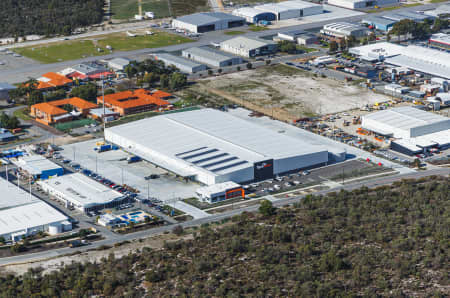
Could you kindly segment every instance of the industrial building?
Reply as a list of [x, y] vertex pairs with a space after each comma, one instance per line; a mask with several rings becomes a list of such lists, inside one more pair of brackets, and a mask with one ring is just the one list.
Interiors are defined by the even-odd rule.
[[17, 87], [14, 86], [7, 83], [0, 82], [0, 100], [9, 100], [10, 96], [9, 97], [9, 92], [17, 88]]
[[51, 177], [60, 176], [64, 174], [64, 169], [51, 161], [40, 155], [31, 155], [27, 156], [18, 157], [16, 160], [12, 159], [11, 160], [23, 173], [36, 179], [47, 179]]
[[200, 63], [208, 64], [213, 67], [223, 67], [235, 65], [243, 63], [243, 59], [240, 57], [232, 55], [228, 53], [218, 51], [211, 48], [207, 46], [203, 46], [201, 47], [197, 47], [186, 49], [182, 51], [182, 56], [186, 58], [191, 59]]
[[351, 9], [363, 9], [369, 7], [377, 6], [381, 7], [383, 6], [395, 4], [399, 2], [398, 0], [328, 0], [328, 4], [340, 7]]
[[394, 138], [395, 140], [391, 141], [391, 149], [410, 155], [419, 153], [432, 147], [443, 148], [447, 148], [450, 144], [450, 118], [445, 117], [429, 112], [424, 111], [413, 107], [401, 107], [381, 111], [362, 116], [362, 128], [369, 130], [382, 135]]
[[362, 37], [367, 36], [368, 32], [367, 28], [360, 25], [350, 23], [346, 22], [338, 22], [324, 25], [320, 32], [324, 35], [328, 37], [341, 38], [347, 38], [351, 36], [358, 38]]
[[152, 55], [155, 60], [159, 60], [164, 62], [166, 66], [171, 65], [172, 65], [178, 68], [181, 72], [188, 73], [195, 73], [201, 71], [207, 70], [207, 66], [203, 64], [197, 63], [191, 60], [181, 57], [166, 53], [155, 53], [157, 54], [152, 54]]
[[[30, 111], [30, 115], [35, 118], [37, 122], [47, 125], [52, 125], [58, 123], [70, 121], [75, 117], [83, 116], [84, 117], [88, 115], [90, 110], [99, 107], [95, 104], [90, 102], [83, 99], [76, 97], [71, 98], [58, 100], [36, 104], [31, 106]], [[73, 110], [70, 112], [65, 108], [69, 107]]]
[[378, 30], [386, 32], [390, 31], [394, 25], [398, 22], [396, 21], [382, 17], [368, 15], [369, 16], [365, 16], [361, 23], [369, 24], [368, 25], [373, 27]]
[[166, 99], [172, 97], [171, 94], [161, 91], [150, 91], [143, 89], [139, 89], [133, 90], [124, 91], [97, 97], [97, 103], [102, 105], [104, 101], [104, 106], [112, 110], [112, 112], [117, 113], [121, 116], [167, 108], [170, 104]]
[[95, 63], [80, 63], [82, 64], [77, 64], [63, 70], [58, 73], [72, 79], [86, 80], [89, 79], [95, 80], [97, 79], [106, 78], [114, 74], [102, 65]]
[[263, 55], [271, 54], [277, 52], [277, 44], [273, 42], [264, 40], [263, 39], [246, 37], [243, 36], [240, 36], [221, 42], [220, 45], [221, 50], [237, 55], [245, 57], [253, 57]]
[[119, 192], [112, 189], [80, 173], [75, 173], [54, 178], [44, 181], [38, 181], [38, 184], [50, 195], [63, 202], [67, 208], [74, 208], [85, 213], [96, 210], [100, 210], [106, 208], [113, 208], [123, 203], [129, 199]]
[[245, 19], [247, 23], [256, 24], [257, 24], [262, 21], [275, 21], [276, 19], [276, 15], [270, 12], [266, 12], [250, 7], [244, 7], [233, 10], [232, 14], [236, 16], [241, 17]]
[[9, 142], [17, 139], [18, 137], [10, 132], [10, 131], [4, 128], [0, 128], [0, 142]]
[[203, 109], [192, 111], [168, 114], [145, 119], [118, 126], [107, 128], [105, 132], [106, 140], [123, 148], [127, 151], [137, 155], [154, 164], [187, 179], [191, 179], [209, 185], [230, 181], [238, 183], [257, 180], [264, 180], [283, 173], [327, 164], [329, 159], [338, 160], [345, 159], [345, 154], [341, 152], [330, 155], [326, 147], [311, 144], [299, 139], [290, 137], [220, 111], [211, 109]]
[[2, 178], [0, 178], [0, 209], [0, 237], [2, 237], [7, 241], [15, 242], [23, 238], [37, 233], [41, 231], [46, 232], [52, 235], [71, 230], [73, 225], [68, 221], [70, 219], [46, 203], [40, 200], [25, 190], [21, 189]]
[[446, 3], [435, 8], [436, 9], [428, 10], [424, 11], [424, 14], [435, 17], [439, 17], [443, 16], [448, 15], [450, 14], [450, 4]]
[[431, 47], [435, 47], [447, 50], [450, 50], [450, 35], [448, 34], [440, 33], [436, 33], [431, 36], [429, 40], [429, 44]]
[[123, 71], [127, 65], [128, 66], [130, 63], [130, 59], [121, 57], [117, 57], [119, 58], [114, 58], [108, 61], [108, 66], [109, 68], [114, 70], [115, 71]]
[[274, 38], [274, 39], [291, 41], [296, 42], [297, 37], [303, 34], [305, 34], [305, 31], [301, 30], [289, 30], [291, 31], [278, 32], [277, 36], [275, 37]]
[[241, 185], [231, 181], [227, 181], [222, 183], [206, 186], [200, 188], [196, 190], [196, 194], [202, 201], [210, 203], [214, 203], [230, 199], [237, 198], [245, 198], [245, 192]]
[[311, 33], [301, 30], [289, 30], [291, 31], [280, 32], [275, 36], [273, 38], [274, 41], [291, 41], [295, 43], [297, 43], [301, 45], [307, 45], [312, 44], [318, 41], [318, 37], [315, 34]]
[[302, 17], [307, 16], [319, 14], [323, 13], [323, 6], [321, 5], [310, 2], [298, 0], [293, 0], [291, 1], [285, 1], [278, 3], [271, 3], [255, 6], [254, 9], [258, 10], [267, 14], [272, 14], [275, 20], [283, 20]]
[[244, 18], [221, 12], [202, 12], [189, 15], [182, 16], [172, 21], [172, 27], [189, 31], [195, 33], [202, 33], [211, 31], [222, 30], [242, 26], [246, 23]]
[[371, 61], [383, 61], [388, 64], [404, 67], [406, 68], [446, 79], [450, 79], [450, 53], [429, 48], [413, 45], [406, 46], [385, 42], [381, 42], [358, 47], [350, 48], [349, 53], [357, 56], [364, 60]]
[[425, 20], [430, 19], [430, 20], [434, 19], [434, 17], [414, 12], [410, 12], [402, 11], [404, 12], [389, 13], [383, 16], [383, 18], [389, 19], [397, 22], [402, 20], [407, 19], [417, 22], [422, 22]]

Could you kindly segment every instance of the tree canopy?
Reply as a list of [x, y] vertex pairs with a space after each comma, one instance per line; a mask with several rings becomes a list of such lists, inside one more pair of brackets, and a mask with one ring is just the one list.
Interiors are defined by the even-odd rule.
[[233, 217], [230, 222], [223, 225], [204, 225], [194, 230], [174, 231], [179, 234], [193, 233], [193, 239], [165, 243], [163, 249], [155, 250], [146, 247], [116, 259], [112, 253], [96, 263], [68, 263], [61, 270], [45, 274], [36, 269], [30, 270], [22, 276], [0, 276], [0, 297], [7, 297], [191, 297], [448, 297], [449, 248], [450, 178], [437, 176], [419, 180], [406, 180], [375, 189], [361, 188], [349, 192], [343, 191], [323, 196], [309, 195], [293, 206], [276, 209], [271, 217], [255, 213], [246, 213]]

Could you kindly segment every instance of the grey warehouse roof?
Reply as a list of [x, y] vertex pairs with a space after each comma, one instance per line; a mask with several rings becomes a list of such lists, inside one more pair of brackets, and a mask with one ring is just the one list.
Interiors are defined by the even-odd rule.
[[400, 108], [395, 108], [381, 111], [366, 115], [364, 118], [374, 120], [393, 127], [405, 130], [430, 124], [444, 122], [448, 122], [450, 119], [442, 116], [437, 115], [433, 113], [424, 111], [413, 107], [398, 107]]
[[198, 26], [206, 25], [212, 23], [223, 20], [228, 21], [244, 21], [244, 19], [240, 17], [220, 12], [200, 12], [202, 13], [197, 13], [189, 15], [182, 16], [176, 19], [176, 20]]
[[252, 38], [241, 36], [239, 36], [222, 42], [221, 44], [225, 44], [233, 48], [254, 49], [266, 46], [270, 44], [274, 44], [274, 42], [268, 41], [256, 38]]
[[254, 162], [262, 161], [272, 158], [284, 158], [319, 152], [327, 151], [325, 147], [315, 145], [293, 138], [223, 112], [211, 109], [202, 109], [200, 110], [162, 115], [106, 129], [106, 134], [110, 135], [109, 139], [113, 142], [115, 137], [125, 139], [136, 148], [140, 148], [141, 157], [145, 155], [147, 150], [155, 155], [164, 156], [187, 166], [193, 166], [217, 174], [225, 174], [253, 166]]
[[190, 67], [194, 68], [195, 67], [203, 65], [198, 63], [197, 63], [191, 60], [183, 58], [184, 57], [176, 56], [171, 54], [165, 53], [157, 53], [153, 55], [158, 59], [166, 60], [167, 62], [166, 64], [170, 65], [172, 63], [176, 63], [184, 65]]
[[7, 83], [0, 82], [0, 91], [3, 90], [11, 90], [16, 89], [16, 87]]
[[211, 47], [205, 46], [201, 46], [203, 47], [195, 47], [183, 50], [183, 52], [190, 53], [194, 55], [205, 56], [209, 58], [210, 59], [217, 61], [229, 60], [231, 58], [238, 58], [238, 57], [228, 53], [224, 52], [220, 52], [210, 48]]
[[391, 25], [396, 23], [396, 21], [382, 17], [374, 16], [366, 16], [368, 17], [364, 17], [363, 22], [371, 22], [376, 24], [387, 25]]

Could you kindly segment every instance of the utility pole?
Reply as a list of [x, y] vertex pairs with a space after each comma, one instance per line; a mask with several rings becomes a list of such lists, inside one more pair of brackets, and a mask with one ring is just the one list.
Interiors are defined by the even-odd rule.
[[121, 178], [122, 182], [122, 185], [124, 185], [124, 179], [123, 166], [121, 169], [121, 174], [122, 180]]
[[103, 134], [104, 142], [106, 142], [105, 130], [106, 128], [106, 111], [105, 102], [104, 85], [104, 78], [102, 74], [102, 93], [103, 109], [103, 113], [102, 117], [103, 123]]
[[96, 164], [95, 170], [96, 168], [95, 172], [98, 173], [98, 158], [96, 154], [95, 158]]
[[31, 183], [31, 178], [29, 181], [29, 191], [30, 201], [32, 198]]
[[147, 200], [151, 199], [150, 198], [150, 192], [149, 181], [147, 181]]
[[75, 161], [75, 154], [76, 148], [74, 145], [73, 150], [73, 161]]
[[[9, 181], [8, 172], [8, 165], [6, 165], [6, 179], [8, 183]], [[9, 183], [7, 184], [9, 187]]]

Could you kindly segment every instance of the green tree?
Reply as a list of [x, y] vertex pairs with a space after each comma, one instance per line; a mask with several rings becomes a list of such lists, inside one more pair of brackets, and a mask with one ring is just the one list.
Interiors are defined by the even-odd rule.
[[72, 89], [71, 94], [72, 97], [78, 97], [91, 102], [96, 102], [97, 100], [97, 87], [94, 83], [90, 83], [88, 84], [79, 86]]
[[270, 216], [275, 214], [276, 208], [274, 207], [273, 206], [272, 202], [268, 200], [262, 200], [259, 207], [259, 211], [262, 215], [266, 216]]
[[333, 42], [332, 40], [329, 44], [329, 50], [332, 54], [333, 53], [338, 51], [338, 44], [337, 42], [333, 40]]
[[183, 74], [178, 72], [175, 72], [170, 75], [169, 84], [169, 89], [173, 91], [179, 90], [187, 84], [187, 79], [186, 75]]
[[278, 43], [278, 48], [280, 52], [292, 54], [296, 53], [297, 49], [295, 43], [288, 41], [281, 41], [279, 42]]

